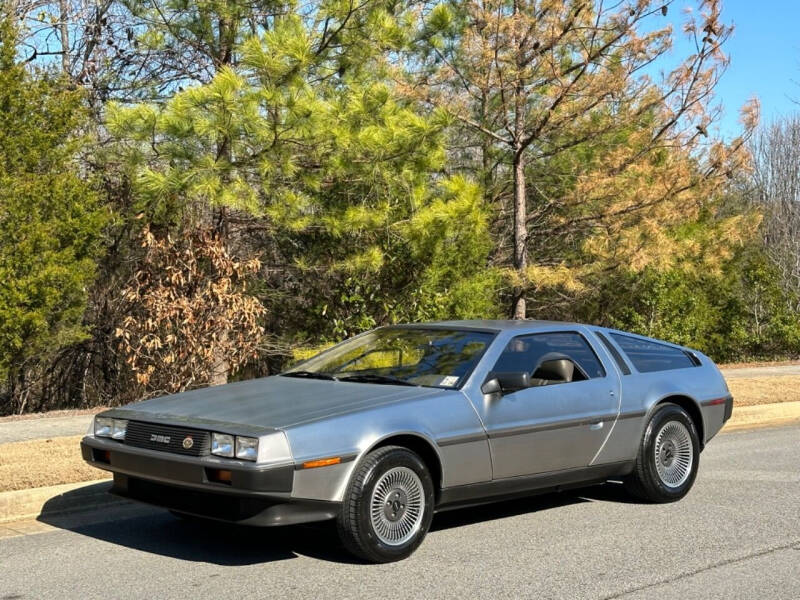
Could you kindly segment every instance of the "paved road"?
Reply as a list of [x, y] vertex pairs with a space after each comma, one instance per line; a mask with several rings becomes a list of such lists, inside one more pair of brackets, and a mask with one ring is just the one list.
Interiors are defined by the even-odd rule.
[[639, 599], [679, 597], [683, 599], [799, 599], [800, 592], [800, 426], [721, 434], [702, 455], [700, 476], [691, 494], [681, 502], [669, 505], [634, 504], [612, 483], [576, 493], [544, 496], [436, 515], [434, 528], [416, 554], [404, 562], [378, 566], [354, 563], [338, 546], [332, 527], [322, 525], [269, 530], [193, 526], [149, 507], [122, 506], [107, 513], [49, 520], [55, 529], [35, 523], [13, 525], [22, 530], [50, 529], [43, 533], [0, 539], [0, 597], [4, 599], [73, 598], [271, 598], [500, 598]]
[[4, 421], [0, 421], [0, 444], [37, 439], [43, 439], [55, 437], [80, 435], [86, 433], [93, 415], [46, 417]]

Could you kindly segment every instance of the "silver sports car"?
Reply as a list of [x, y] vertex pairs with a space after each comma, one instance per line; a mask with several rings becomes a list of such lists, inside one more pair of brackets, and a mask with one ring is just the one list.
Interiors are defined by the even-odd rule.
[[634, 495], [656, 503], [681, 499], [695, 482], [701, 450], [731, 416], [733, 401], [722, 375], [709, 357], [691, 349], [621, 331], [571, 323], [536, 321], [454, 321], [382, 327], [341, 343], [279, 375], [156, 398], [100, 413], [81, 444], [84, 460], [114, 474], [113, 494], [165, 507], [181, 518], [206, 518], [267, 527], [335, 518], [345, 547], [367, 561], [386, 562], [410, 556], [426, 535], [435, 511], [534, 493], [622, 479]]

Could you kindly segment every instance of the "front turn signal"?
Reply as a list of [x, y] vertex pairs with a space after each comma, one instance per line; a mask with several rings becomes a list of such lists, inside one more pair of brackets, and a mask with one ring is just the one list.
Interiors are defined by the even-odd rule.
[[334, 465], [341, 463], [341, 457], [332, 457], [330, 458], [321, 459], [305, 462], [303, 464], [303, 469], [322, 467]]

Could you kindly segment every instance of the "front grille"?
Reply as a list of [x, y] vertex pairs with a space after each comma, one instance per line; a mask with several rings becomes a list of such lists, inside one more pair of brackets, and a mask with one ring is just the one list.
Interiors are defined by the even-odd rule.
[[[210, 432], [190, 428], [149, 423], [138, 421], [129, 421], [127, 427], [124, 443], [131, 446], [192, 456], [202, 456], [210, 454]], [[184, 441], [188, 437], [192, 438], [191, 448], [184, 448]]]

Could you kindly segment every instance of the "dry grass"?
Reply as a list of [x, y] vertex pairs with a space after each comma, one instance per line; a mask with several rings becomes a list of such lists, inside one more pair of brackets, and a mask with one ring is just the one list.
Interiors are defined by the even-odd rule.
[[720, 364], [716, 365], [721, 369], [735, 369], [744, 368], [763, 367], [786, 366], [800, 364], [799, 359], [790, 359], [792, 360], [770, 361], [755, 361]]
[[89, 466], [82, 460], [79, 443], [82, 436], [72, 436], [41, 440], [37, 440], [9, 443], [0, 445], [0, 492], [101, 479], [107, 476], [105, 472]]
[[782, 402], [800, 401], [800, 376], [792, 375], [785, 376], [771, 376], [756, 378], [731, 378], [727, 382], [733, 396], [736, 406], [750, 406]]

